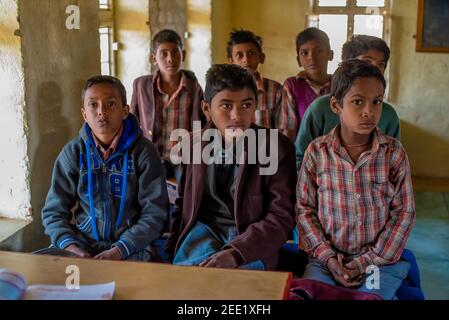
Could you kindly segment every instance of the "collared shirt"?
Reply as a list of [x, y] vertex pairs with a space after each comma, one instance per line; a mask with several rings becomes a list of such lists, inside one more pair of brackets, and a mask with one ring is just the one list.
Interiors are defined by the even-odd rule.
[[123, 122], [118, 132], [115, 136], [110, 146], [106, 149], [104, 148], [93, 132], [92, 133], [92, 134], [96, 147], [105, 161], [109, 158], [116, 149], [118, 145], [120, 139], [123, 132]]
[[329, 81], [328, 81], [324, 84], [319, 84], [308, 78], [306, 72], [302, 71], [297, 74], [296, 78], [299, 79], [304, 79], [309, 86], [317, 95], [317, 96], [321, 96], [330, 93], [331, 85], [331, 76], [329, 76]]
[[360, 270], [365, 272], [367, 265], [382, 265], [398, 262], [414, 223], [415, 211], [410, 169], [406, 152], [399, 141], [383, 134], [378, 128], [374, 131], [371, 149], [361, 154], [357, 162], [353, 162], [346, 150], [342, 145], [340, 137], [340, 124], [328, 134], [313, 141], [307, 149], [300, 172], [297, 187], [297, 203], [296, 208], [297, 220], [300, 236], [300, 247], [326, 265], [328, 259], [342, 253], [348, 257], [353, 257]]
[[331, 81], [330, 80], [323, 85], [318, 84], [309, 79], [304, 71], [299, 72], [295, 77], [291, 77], [286, 80], [284, 84], [284, 89], [286, 93], [288, 104], [293, 105], [297, 119], [298, 123], [298, 128], [302, 121], [304, 114], [311, 103], [317, 98], [322, 95], [326, 94], [330, 92]]
[[161, 78], [159, 73], [156, 82], [157, 86], [155, 91], [156, 100], [156, 104], [159, 109], [158, 113], [159, 117], [158, 121], [155, 121], [155, 128], [157, 140], [155, 142], [163, 160], [168, 160], [169, 158], [171, 148], [174, 146], [175, 142], [170, 141], [170, 135], [173, 130], [178, 129], [184, 129], [189, 130], [191, 123], [191, 114], [190, 101], [192, 98], [187, 88], [186, 77], [182, 72], [179, 85], [176, 91], [170, 96], [162, 91], [161, 86]]
[[296, 130], [297, 124], [295, 106], [289, 103], [286, 92], [281, 84], [271, 79], [263, 78], [259, 73], [255, 73], [255, 78], [258, 91], [258, 105], [255, 114], [255, 124], [268, 128], [284, 129], [289, 130]]

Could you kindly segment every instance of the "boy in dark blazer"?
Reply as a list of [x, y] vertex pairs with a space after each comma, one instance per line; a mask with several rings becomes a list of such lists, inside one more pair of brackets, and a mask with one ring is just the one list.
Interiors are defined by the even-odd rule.
[[[202, 110], [210, 121], [201, 132], [195, 132], [186, 138], [188, 147], [193, 159], [198, 158], [195, 152], [201, 151], [202, 161], [189, 161], [183, 163], [183, 174], [180, 185], [180, 196], [177, 200], [178, 211], [175, 215], [171, 227], [171, 233], [167, 243], [167, 251], [174, 259], [173, 263], [179, 265], [197, 265], [207, 267], [259, 269], [273, 270], [277, 265], [278, 251], [286, 241], [293, 226], [293, 221], [295, 197], [294, 193], [296, 177], [294, 147], [287, 137], [276, 131], [254, 125], [254, 111], [257, 105], [257, 87], [251, 74], [241, 67], [234, 65], [215, 65], [207, 72], [206, 81], [205, 100], [202, 104]], [[267, 155], [266, 151], [270, 150], [269, 158], [270, 166], [275, 170], [268, 170], [266, 161], [260, 155], [263, 149], [262, 155]], [[207, 149], [210, 135], [214, 137], [213, 156]]]

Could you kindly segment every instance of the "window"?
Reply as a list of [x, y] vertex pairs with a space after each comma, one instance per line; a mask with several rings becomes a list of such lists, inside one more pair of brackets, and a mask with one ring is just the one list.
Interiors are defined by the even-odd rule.
[[111, 5], [110, 0], [99, 0], [99, 8], [105, 10], [110, 10]]
[[101, 74], [104, 75], [112, 75], [112, 59], [111, 44], [112, 32], [112, 28], [106, 27], [102, 27], [99, 29], [100, 37], [100, 41], [101, 63]]
[[342, 45], [355, 34], [366, 34], [386, 39], [388, 31], [388, 17], [390, 5], [390, 0], [313, 0], [313, 13], [309, 18], [308, 22], [309, 26], [314, 26], [326, 32], [330, 39], [331, 47], [334, 51], [334, 60], [328, 64], [328, 72], [333, 74], [340, 60]]
[[100, 18], [99, 38], [100, 42], [101, 61], [101, 75], [115, 75], [115, 54], [114, 31], [113, 8], [113, 0], [99, 0]]

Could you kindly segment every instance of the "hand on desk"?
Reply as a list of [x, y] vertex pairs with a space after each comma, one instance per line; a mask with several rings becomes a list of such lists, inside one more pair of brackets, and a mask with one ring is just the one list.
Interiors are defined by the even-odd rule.
[[201, 267], [206, 267], [227, 268], [236, 268], [242, 263], [242, 259], [240, 255], [237, 251], [232, 248], [218, 252], [212, 255], [198, 265]]
[[66, 248], [64, 249], [82, 258], [91, 258], [91, 255], [84, 250], [80, 248], [76, 245], [75, 244], [71, 244]]
[[122, 260], [122, 257], [120, 252], [118, 248], [117, 247], [113, 247], [113, 248], [104, 251], [94, 257], [93, 259], [102, 260]]

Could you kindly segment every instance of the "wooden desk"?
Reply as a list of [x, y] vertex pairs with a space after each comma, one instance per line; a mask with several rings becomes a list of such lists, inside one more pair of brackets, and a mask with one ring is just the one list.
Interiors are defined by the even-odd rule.
[[20, 273], [25, 276], [29, 284], [43, 284], [64, 285], [67, 277], [65, 270], [68, 265], [77, 265], [80, 270], [80, 285], [104, 283], [114, 281], [116, 282], [116, 289], [114, 299], [122, 299], [169, 300], [173, 299], [186, 300], [278, 300], [286, 297], [291, 278], [291, 273], [281, 272], [256, 271], [174, 266], [168, 264], [137, 262], [121, 262], [66, 258], [46, 255], [37, 255], [22, 253], [0, 252], [0, 268], [5, 268]]

